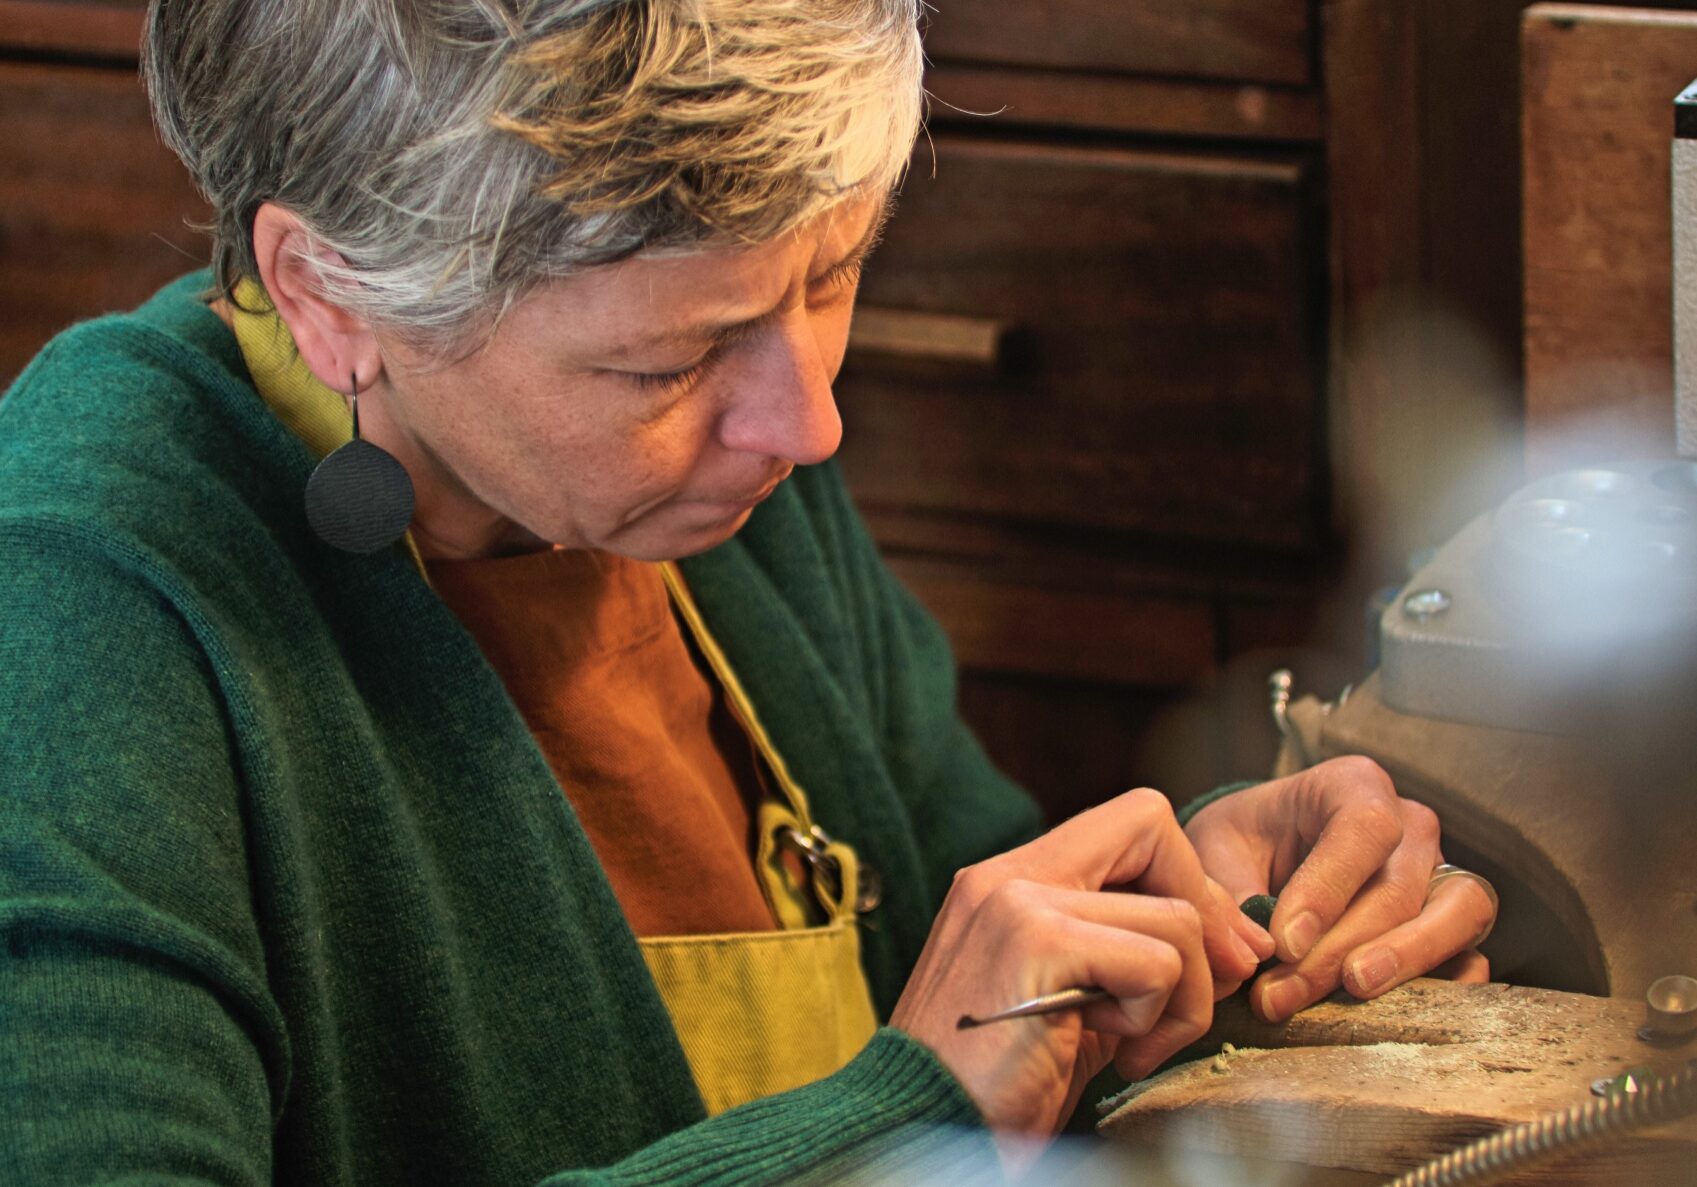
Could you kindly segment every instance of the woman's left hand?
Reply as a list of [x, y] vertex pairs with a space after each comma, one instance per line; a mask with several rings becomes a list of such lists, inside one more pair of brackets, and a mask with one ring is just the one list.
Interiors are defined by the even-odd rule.
[[1487, 981], [1489, 964], [1474, 948], [1494, 918], [1495, 903], [1471, 878], [1448, 878], [1428, 896], [1428, 883], [1441, 861], [1438, 818], [1427, 806], [1399, 797], [1385, 772], [1368, 758], [1350, 757], [1331, 760], [1290, 776], [1225, 796], [1193, 816], [1185, 829], [1206, 871], [1239, 902], [1258, 894], [1276, 893], [1278, 902], [1270, 927], [1281, 964], [1262, 975], [1251, 989], [1251, 1006], [1264, 1020], [1279, 1021], [1332, 993], [1340, 984], [1358, 998], [1372, 998], [1411, 978], [1438, 968], [1458, 981]]

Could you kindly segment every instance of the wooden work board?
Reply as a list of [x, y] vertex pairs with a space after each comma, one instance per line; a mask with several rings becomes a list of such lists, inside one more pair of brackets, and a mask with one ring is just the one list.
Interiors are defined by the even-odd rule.
[[[1255, 1019], [1241, 994], [1220, 1005], [1208, 1036], [1184, 1054], [1197, 1056], [1126, 1090], [1099, 1126], [1112, 1142], [1139, 1148], [1275, 1160], [1285, 1164], [1394, 1176], [1485, 1134], [1589, 1100], [1592, 1082], [1642, 1065], [1666, 1073], [1697, 1055], [1697, 1042], [1673, 1048], [1651, 1046], [1636, 1035], [1645, 1015], [1643, 1002], [1494, 984], [1470, 986], [1419, 978], [1369, 1003], [1337, 996], [1274, 1026]], [[1697, 1120], [1685, 1119], [1554, 1161], [1500, 1182], [1532, 1184], [1697, 1183]], [[1235, 1054], [1221, 1055], [1226, 1042], [1236, 1045]]]

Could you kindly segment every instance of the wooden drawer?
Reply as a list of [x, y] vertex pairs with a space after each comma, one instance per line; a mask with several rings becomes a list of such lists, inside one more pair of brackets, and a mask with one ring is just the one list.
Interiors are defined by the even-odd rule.
[[[843, 464], [862, 506], [882, 509], [1088, 527], [1221, 544], [1304, 551], [1320, 543], [1323, 466], [1318, 348], [1323, 314], [1319, 249], [1311, 222], [1306, 157], [1222, 157], [937, 137], [936, 177], [923, 143], [885, 244], [870, 265], [839, 391], [845, 426]], [[1008, 328], [995, 366], [975, 368], [939, 359], [923, 368], [874, 353], [859, 318], [896, 324], [913, 315], [945, 315]], [[972, 336], [962, 334], [939, 353], [972, 354]]]
[[1309, 0], [1103, 0], [950, 0], [938, 4], [925, 35], [928, 55], [935, 61], [975, 61], [1009, 65], [1132, 72], [1194, 78], [1304, 85], [1313, 81], [1313, 16]]
[[78, 318], [133, 307], [170, 278], [206, 264], [210, 254], [207, 240], [184, 223], [207, 215], [182, 164], [154, 137], [141, 84], [131, 70], [0, 63], [0, 126], [6, 130], [6, 151], [0, 155], [0, 387], [9, 382], [49, 336]]

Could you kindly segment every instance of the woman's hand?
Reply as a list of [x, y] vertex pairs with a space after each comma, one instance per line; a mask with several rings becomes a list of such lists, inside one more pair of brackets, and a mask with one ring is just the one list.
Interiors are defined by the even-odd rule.
[[[1243, 916], [1226, 893], [1208, 877], [1160, 793], [1139, 789], [1085, 812], [1031, 843], [958, 873], [891, 1021], [933, 1050], [963, 1085], [998, 1136], [1049, 1137], [1070, 1113], [1088, 1081], [1112, 1059], [1127, 1077], [1139, 1078], [1207, 1030], [1214, 1001], [1240, 984], [1273, 948], [1271, 937]], [[1071, 986], [1100, 986], [1115, 996], [1083, 1009], [959, 1030], [962, 1015], [981, 1016]]]
[[1334, 759], [1288, 777], [1229, 795], [1201, 810], [1185, 828], [1206, 870], [1238, 903], [1255, 894], [1276, 893], [1279, 901], [1270, 926], [1282, 965], [1263, 974], [1251, 991], [1252, 1006], [1261, 1017], [1277, 1022], [1330, 994], [1340, 983], [1358, 998], [1369, 998], [1453, 960], [1446, 972], [1461, 981], [1485, 981], [1490, 973], [1485, 958], [1472, 949], [1494, 918], [1494, 904], [1474, 880], [1446, 879], [1427, 901], [1428, 881], [1441, 858], [1438, 818], [1425, 806], [1399, 797], [1386, 773], [1368, 758]]

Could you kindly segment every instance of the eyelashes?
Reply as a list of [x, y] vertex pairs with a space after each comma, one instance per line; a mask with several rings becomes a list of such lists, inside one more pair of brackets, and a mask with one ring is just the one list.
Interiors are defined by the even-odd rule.
[[631, 373], [631, 377], [641, 390], [663, 392], [669, 394], [680, 393], [689, 389], [703, 377], [710, 368], [719, 351], [716, 347], [698, 362], [681, 370], [662, 373]]

